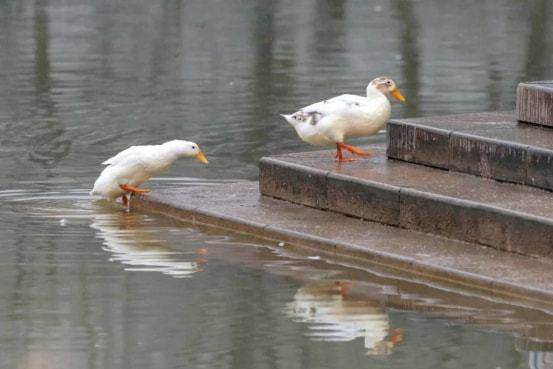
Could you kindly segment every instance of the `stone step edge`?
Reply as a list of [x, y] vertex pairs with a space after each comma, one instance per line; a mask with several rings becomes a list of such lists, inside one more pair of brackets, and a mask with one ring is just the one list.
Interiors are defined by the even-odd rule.
[[265, 157], [260, 160], [259, 173], [260, 194], [323, 210], [327, 210], [354, 217], [411, 230], [492, 247], [504, 251], [535, 257], [549, 257], [553, 250], [553, 220], [551, 219], [487, 204], [417, 190], [407, 187], [401, 187], [330, 172], [284, 161], [270, 157]]
[[538, 81], [534, 82], [527, 82], [519, 83], [517, 87], [516, 98], [516, 119], [522, 122], [540, 125], [553, 126], [553, 88], [546, 86], [549, 85], [553, 85], [553, 81]]
[[427, 263], [400, 255], [365, 248], [353, 243], [341, 242], [300, 232], [291, 231], [281, 227], [261, 223], [217, 213], [196, 207], [188, 207], [184, 204], [178, 207], [172, 205], [156, 199], [155, 195], [139, 196], [132, 199], [131, 208], [157, 214], [196, 225], [213, 227], [238, 234], [252, 235], [261, 239], [277, 242], [285, 242], [302, 249], [315, 250], [324, 256], [337, 259], [342, 262], [346, 261], [358, 265], [369, 264], [381, 266], [395, 270], [401, 275], [422, 277], [424, 281], [434, 281], [480, 290], [487, 293], [491, 292], [496, 297], [530, 301], [548, 304], [553, 300], [553, 291], [530, 287], [455, 269], [440, 266], [435, 264]]
[[387, 126], [387, 148], [386, 155], [390, 158], [437, 168], [465, 173], [500, 181], [527, 185], [538, 188], [553, 191], [553, 150], [496, 139], [460, 132], [392, 119]]

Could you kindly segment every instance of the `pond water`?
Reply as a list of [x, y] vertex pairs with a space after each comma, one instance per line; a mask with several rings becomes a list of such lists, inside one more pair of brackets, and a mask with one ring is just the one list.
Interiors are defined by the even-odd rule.
[[[183, 159], [162, 176], [151, 181], [152, 189], [256, 179], [258, 158], [265, 155], [313, 149], [297, 139], [292, 129], [277, 115], [342, 92], [362, 94], [368, 81], [382, 73], [393, 77], [408, 100], [406, 104], [393, 104], [394, 117], [478, 111], [513, 109], [516, 84], [523, 80], [551, 79], [553, 69], [552, 8], [550, 1], [292, 1], [70, 1], [0, 1], [0, 250], [2, 267], [0, 271], [0, 368], [482, 368], [553, 368], [553, 337], [549, 312], [453, 291], [441, 290], [392, 278], [387, 273], [330, 264], [275, 245], [178, 224], [146, 214], [124, 212], [117, 204], [91, 201], [87, 194], [105, 158], [132, 144], [161, 142], [175, 138], [198, 141], [211, 161], [208, 167]], [[368, 142], [384, 142], [383, 133]]]

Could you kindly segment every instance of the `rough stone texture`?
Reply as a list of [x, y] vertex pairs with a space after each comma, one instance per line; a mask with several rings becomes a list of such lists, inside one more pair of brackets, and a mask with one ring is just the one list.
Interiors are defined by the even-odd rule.
[[401, 191], [401, 227], [494, 247], [511, 252], [534, 256], [546, 256], [551, 253], [553, 246], [553, 221], [526, 216], [522, 214], [475, 203], [407, 189]]
[[450, 140], [450, 144], [451, 148], [449, 161], [450, 165], [449, 169], [461, 172], [491, 178], [491, 172], [488, 159], [485, 153], [489, 147], [487, 142], [479, 140], [473, 136], [456, 133], [452, 133]]
[[538, 82], [520, 83], [517, 88], [516, 111], [516, 116], [519, 121], [549, 126], [553, 126], [553, 81], [536, 81]]
[[283, 164], [272, 161], [270, 158], [263, 158], [260, 162], [260, 169], [259, 182], [263, 193], [273, 197], [286, 199], [290, 201], [317, 208], [323, 209], [327, 208], [326, 199], [326, 177], [328, 172], [291, 163]]
[[502, 248], [511, 252], [515, 252], [528, 255], [539, 256], [551, 255], [553, 244], [553, 220], [534, 217], [529, 215], [523, 216], [519, 213], [515, 213], [503, 210], [497, 210], [491, 214], [482, 208], [482, 213], [486, 213], [479, 225], [479, 243], [492, 246], [496, 244], [498, 239], [502, 241]]
[[533, 147], [529, 147], [527, 157], [528, 155], [528, 160], [526, 184], [527, 184], [541, 188], [549, 189], [553, 189], [553, 156], [551, 151]]
[[479, 238], [478, 229], [478, 220], [479, 214], [476, 207], [471, 203], [466, 201], [454, 199], [411, 189], [402, 189], [400, 203], [400, 227], [409, 229], [472, 242], [477, 242]]
[[419, 163], [445, 169], [449, 169], [450, 151], [449, 143], [451, 131], [429, 127], [423, 129], [415, 128], [415, 148], [413, 155], [414, 160]]
[[527, 154], [528, 146], [480, 137], [463, 133], [452, 133], [450, 139], [451, 152], [450, 153], [450, 169], [457, 171], [489, 178], [524, 184], [526, 180]]
[[301, 248], [305, 247], [307, 252], [325, 257], [331, 260], [373, 268], [381, 266], [386, 268], [387, 272], [413, 280], [428, 281], [448, 288], [469, 288], [497, 299], [525, 301], [541, 308], [553, 308], [553, 277], [550, 271], [553, 265], [550, 259], [536, 259], [495, 250], [491, 248], [437, 237], [426, 234], [360, 220], [327, 211], [323, 211], [259, 195], [257, 182], [246, 182], [216, 186], [202, 186], [156, 191], [146, 196], [134, 198], [131, 202], [132, 209], [143, 209], [190, 222], [211, 225], [237, 232], [254, 234], [276, 242], [284, 241]]
[[387, 155], [390, 157], [406, 161], [419, 163], [445, 169], [449, 169], [449, 164], [450, 152], [449, 141], [450, 131], [429, 127], [419, 127], [415, 125], [403, 124], [397, 124], [391, 121], [388, 125], [387, 144], [388, 144]]
[[388, 186], [335, 173], [330, 173], [327, 178], [327, 202], [328, 208], [340, 213], [359, 217], [365, 219], [391, 225], [398, 225], [399, 213], [399, 187]]
[[[401, 227], [495, 247], [502, 250], [537, 256], [548, 256], [553, 250], [553, 193], [529, 187], [495, 181], [403, 162], [386, 159], [383, 147], [370, 147], [375, 156], [348, 163], [337, 163], [330, 152], [314, 152], [283, 155], [271, 158], [271, 165], [287, 168], [292, 164], [300, 164], [326, 174], [326, 185], [318, 185], [327, 189], [326, 194], [320, 194], [329, 210]], [[301, 180], [300, 176], [281, 173], [281, 188], [294, 188], [292, 182]], [[278, 197], [292, 202], [301, 203], [294, 192], [289, 198], [285, 191], [281, 191]], [[488, 156], [494, 159], [501, 155], [501, 149], [497, 149]], [[271, 196], [271, 187], [268, 192], [261, 185], [261, 193]], [[262, 164], [260, 170], [262, 177], [266, 176], [265, 169]], [[490, 173], [497, 169], [490, 164]]]
[[[546, 163], [553, 162], [553, 128], [518, 123], [513, 113], [478, 113], [399, 120], [393, 120], [389, 123], [387, 140], [390, 148], [387, 153], [388, 157], [401, 160], [509, 182], [526, 184], [546, 189], [553, 190], [553, 178], [549, 169], [545, 170]], [[431, 137], [434, 141], [427, 139], [426, 141], [420, 137]], [[432, 146], [435, 146], [436, 152], [432, 155]], [[448, 160], [443, 159], [447, 152]]]
[[388, 157], [406, 161], [412, 162], [415, 149], [415, 125], [407, 124], [397, 124], [391, 120], [387, 125], [387, 141], [386, 139], [387, 153]]

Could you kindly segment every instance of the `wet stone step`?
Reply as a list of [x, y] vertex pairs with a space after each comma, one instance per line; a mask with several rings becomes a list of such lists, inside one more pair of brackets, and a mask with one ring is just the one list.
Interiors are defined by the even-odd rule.
[[529, 185], [553, 191], [553, 127], [538, 126], [518, 122], [514, 114], [510, 112], [490, 112], [440, 116], [411, 119], [396, 119], [389, 122], [387, 127], [388, 157], [409, 162], [510, 182]]
[[355, 162], [338, 164], [330, 151], [290, 154], [266, 158], [260, 160], [260, 192], [265, 195], [316, 208], [326, 210], [398, 227], [489, 246], [506, 251], [535, 256], [549, 256], [553, 249], [553, 193], [530, 187], [501, 182], [449, 171], [387, 159], [384, 147], [371, 147], [375, 155]]
[[516, 116], [519, 121], [524, 122], [542, 125], [551, 126], [553, 127], [553, 80], [551, 81], [540, 81], [524, 83], [520, 83], [517, 88], [516, 112]]
[[[177, 188], [157, 189], [150, 194], [132, 198], [131, 205], [132, 209], [153, 212], [199, 225], [208, 225], [230, 231], [255, 235], [280, 248], [283, 253], [302, 250], [302, 254], [319, 256], [334, 263], [345, 263], [359, 266], [377, 273], [393, 273], [394, 277], [424, 281], [445, 290], [469, 290], [472, 297], [482, 293], [488, 298], [528, 303], [546, 309], [551, 309], [553, 298], [553, 277], [550, 272], [551, 260], [547, 258], [533, 258], [495, 250], [491, 248], [370, 222], [363, 221], [328, 211], [324, 211], [259, 195], [257, 181], [232, 184], [189, 186]], [[203, 229], [208, 233], [219, 231]]]

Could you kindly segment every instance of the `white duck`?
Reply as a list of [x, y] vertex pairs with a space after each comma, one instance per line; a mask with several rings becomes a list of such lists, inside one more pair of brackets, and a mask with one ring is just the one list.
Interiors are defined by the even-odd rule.
[[109, 207], [104, 208], [93, 206], [93, 223], [89, 226], [96, 231], [96, 235], [103, 240], [103, 249], [111, 254], [109, 261], [122, 263], [127, 271], [155, 271], [178, 278], [185, 278], [202, 271], [200, 264], [206, 261], [202, 253], [202, 249], [195, 250], [196, 252], [171, 249], [168, 245], [169, 241], [158, 230], [144, 224], [143, 219], [135, 213], [122, 213], [112, 212]]
[[282, 115], [295, 129], [300, 138], [304, 141], [319, 146], [336, 145], [337, 150], [336, 157], [340, 162], [354, 160], [343, 158], [342, 149], [346, 150], [356, 155], [367, 156], [371, 153], [344, 142], [347, 137], [367, 136], [373, 135], [383, 128], [390, 116], [391, 106], [387, 97], [388, 93], [400, 101], [405, 101], [405, 99], [397, 88], [395, 82], [387, 77], [378, 77], [371, 81], [366, 88], [366, 97], [348, 94], [342, 95], [307, 106], [290, 115]]
[[287, 305], [287, 312], [297, 320], [310, 324], [309, 335], [315, 339], [327, 341], [351, 341], [363, 336], [367, 355], [389, 355], [393, 347], [404, 338], [401, 329], [390, 327], [390, 320], [386, 311], [380, 306], [380, 302], [360, 295], [349, 296], [349, 290], [353, 284], [348, 281], [328, 281], [324, 280], [312, 283], [297, 290], [292, 302]]
[[194, 157], [201, 162], [207, 164], [208, 161], [196, 143], [182, 140], [172, 140], [159, 145], [153, 145], [133, 146], [119, 153], [103, 162], [102, 164], [107, 166], [102, 172], [96, 181], [90, 195], [99, 195], [113, 199], [121, 197], [124, 204], [128, 206], [128, 199], [127, 194], [137, 194], [149, 192], [148, 189], [137, 188], [145, 182], [153, 175], [163, 172], [176, 160], [182, 157]]

